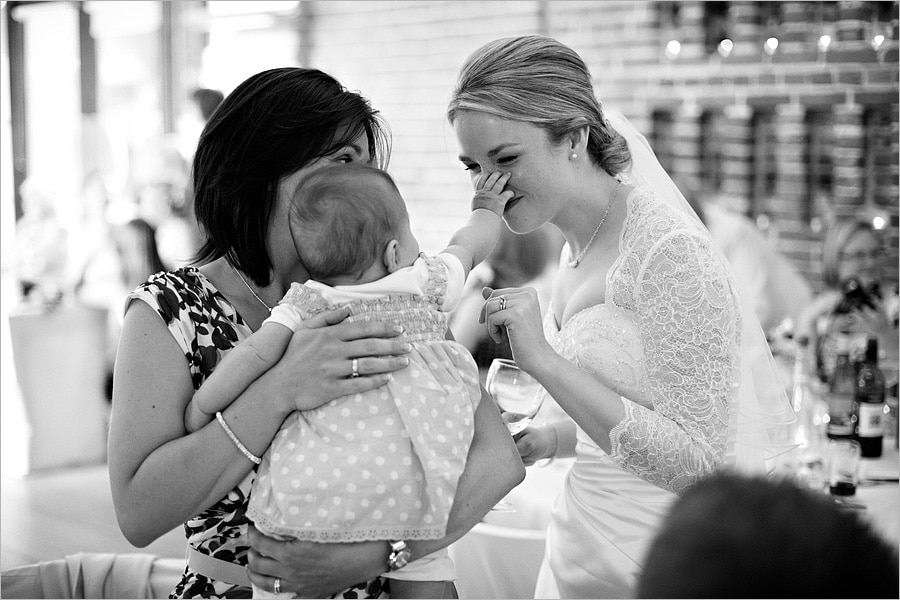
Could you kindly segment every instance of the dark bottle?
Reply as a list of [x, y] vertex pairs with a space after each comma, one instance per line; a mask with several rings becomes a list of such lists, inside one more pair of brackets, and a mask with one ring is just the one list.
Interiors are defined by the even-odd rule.
[[848, 340], [842, 340], [837, 349], [836, 366], [830, 381], [827, 395], [828, 413], [828, 422], [826, 428], [827, 437], [833, 439], [852, 439], [855, 434], [856, 411], [855, 407], [856, 375], [854, 367], [849, 358], [849, 345]]
[[861, 447], [861, 453], [863, 457], [878, 457], [882, 455], [884, 411], [885, 401], [885, 378], [878, 364], [878, 344], [876, 338], [868, 338], [865, 357], [861, 363], [857, 374], [855, 396], [858, 408], [857, 437]]

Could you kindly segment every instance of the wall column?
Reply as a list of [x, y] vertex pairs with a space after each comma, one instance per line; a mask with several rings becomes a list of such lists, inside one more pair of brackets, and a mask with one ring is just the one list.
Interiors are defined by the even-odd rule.
[[864, 124], [864, 109], [860, 104], [847, 104], [834, 105], [833, 112], [834, 119], [832, 156], [834, 177], [832, 202], [835, 214], [839, 216], [854, 216], [859, 214], [859, 208], [865, 203], [865, 146], [866, 140]]
[[725, 106], [723, 112], [724, 118], [722, 148], [722, 193], [731, 199], [734, 206], [744, 213], [748, 213], [753, 192], [753, 146], [752, 109], [745, 104]]

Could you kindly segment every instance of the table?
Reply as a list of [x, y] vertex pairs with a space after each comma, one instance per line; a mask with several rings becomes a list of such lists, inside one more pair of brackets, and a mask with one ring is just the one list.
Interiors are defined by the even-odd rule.
[[8, 463], [6, 453], [20, 457], [23, 463], [10, 468], [20, 474], [68, 466], [103, 463], [106, 458], [108, 403], [104, 395], [105, 359], [107, 348], [107, 311], [76, 304], [64, 304], [51, 311], [45, 310], [40, 306], [18, 305], [2, 325], [3, 345], [10, 344], [14, 370], [4, 374], [3, 418], [18, 417], [16, 428], [4, 427], [4, 473]]
[[[532, 598], [543, 555], [547, 528], [555, 498], [562, 488], [564, 479], [574, 459], [556, 460], [546, 467], [535, 466], [527, 468], [525, 481], [511, 491], [506, 499], [516, 505], [517, 513], [491, 512], [467, 534], [450, 547], [450, 554], [456, 563], [458, 576], [457, 585], [460, 598]], [[896, 481], [886, 484], [858, 486], [856, 500], [866, 507], [859, 513], [876, 531], [900, 549], [900, 486]], [[861, 468], [862, 480], [874, 476], [896, 477], [900, 468], [900, 457], [892, 440], [886, 440], [883, 456], [877, 459], [864, 459]]]
[[900, 455], [897, 448], [891, 444], [892, 440], [885, 440], [882, 457], [873, 459], [863, 458], [860, 470], [860, 481], [865, 482], [868, 477], [887, 477], [894, 478], [893, 482], [887, 484], [861, 485], [857, 488], [856, 499], [866, 506], [862, 516], [872, 525], [873, 529], [884, 537], [896, 547], [900, 549], [900, 484], [896, 481], [900, 471]]
[[456, 564], [458, 577], [457, 585], [460, 598], [532, 598], [539, 569], [543, 558], [547, 527], [555, 498], [562, 488], [564, 479], [574, 459], [556, 460], [547, 466], [534, 466], [527, 468], [525, 480], [505, 497], [517, 508], [515, 513], [491, 512], [465, 536], [450, 546], [449, 551]]

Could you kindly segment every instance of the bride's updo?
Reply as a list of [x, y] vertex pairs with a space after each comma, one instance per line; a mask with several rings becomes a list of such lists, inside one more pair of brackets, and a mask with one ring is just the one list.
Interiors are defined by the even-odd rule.
[[588, 153], [597, 164], [613, 177], [627, 169], [631, 161], [631, 155], [625, 140], [605, 119], [599, 102], [595, 96], [589, 71], [581, 57], [572, 49], [552, 38], [534, 35], [497, 39], [484, 45], [469, 56], [461, 69], [448, 108], [447, 117], [452, 124], [460, 110], [472, 110], [492, 114], [502, 118], [532, 123], [546, 130], [552, 143], [559, 144], [574, 131], [584, 126], [589, 125]]

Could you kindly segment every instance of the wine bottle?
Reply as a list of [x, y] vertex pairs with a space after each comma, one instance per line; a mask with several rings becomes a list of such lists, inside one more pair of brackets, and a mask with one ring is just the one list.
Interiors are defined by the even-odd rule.
[[840, 340], [836, 349], [836, 365], [830, 381], [827, 394], [828, 414], [828, 422], [826, 428], [827, 437], [833, 439], [852, 439], [855, 434], [856, 411], [855, 407], [856, 375], [854, 367], [849, 358], [849, 340], [838, 338]]
[[865, 355], [857, 374], [856, 381], [855, 396], [858, 408], [857, 433], [857, 438], [860, 444], [863, 457], [878, 457], [882, 455], [883, 437], [883, 426], [885, 399], [885, 378], [878, 364], [878, 345], [877, 338], [868, 338]]

